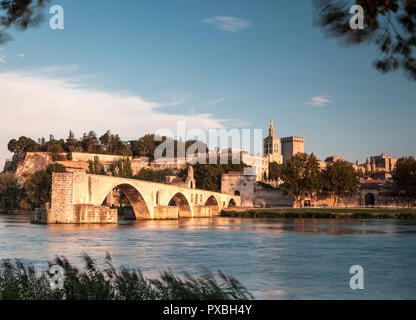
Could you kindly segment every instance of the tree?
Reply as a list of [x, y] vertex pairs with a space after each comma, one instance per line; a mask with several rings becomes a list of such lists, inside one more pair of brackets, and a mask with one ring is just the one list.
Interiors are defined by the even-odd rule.
[[158, 183], [162, 182], [163, 178], [167, 176], [174, 176], [175, 174], [171, 169], [157, 170], [148, 169], [142, 168], [133, 178], [135, 179], [147, 181], [158, 182]]
[[405, 196], [409, 204], [413, 204], [416, 197], [416, 161], [414, 157], [405, 157], [399, 159], [396, 164], [392, 177], [399, 192]]
[[300, 208], [302, 206], [302, 202], [306, 195], [311, 193], [311, 195], [317, 191], [320, 185], [320, 170], [318, 162], [316, 158], [313, 154], [309, 156], [304, 153], [300, 153], [293, 156], [283, 167], [281, 177], [284, 183], [280, 187], [281, 190], [289, 194], [293, 195]]
[[96, 156], [94, 157], [94, 161], [89, 160], [88, 162], [89, 172], [90, 174], [105, 175], [105, 170], [102, 164], [100, 163], [99, 158], [100, 157]]
[[159, 143], [157, 144], [156, 145], [157, 141], [155, 141], [155, 135], [153, 134], [146, 134], [146, 135], [142, 137], [138, 140], [134, 141], [131, 142], [131, 147], [133, 154], [133, 156], [143, 156], [151, 158], [155, 157], [154, 156], [154, 152], [156, 148]]
[[[247, 165], [241, 162], [238, 164], [231, 164], [231, 158], [229, 158], [228, 164], [219, 164], [220, 159], [217, 160], [217, 164], [202, 164], [198, 163], [193, 165], [194, 173], [194, 177], [196, 181], [196, 187], [200, 189], [213, 191], [218, 192], [221, 190], [221, 181], [222, 175], [231, 171], [242, 172]], [[186, 178], [187, 174], [187, 170], [182, 170], [184, 171], [180, 171], [178, 175], [181, 177]]]
[[24, 137], [26, 136], [22, 136], [17, 140], [13, 139], [9, 141], [8, 146], [8, 150], [16, 155], [19, 155], [26, 152], [35, 152], [39, 150], [40, 145], [30, 138]]
[[42, 13], [46, 4], [51, 0], [0, 0], [0, 13], [4, 13], [0, 15], [0, 44], [4, 43], [12, 39], [11, 38], [10, 35], [3, 30], [9, 30], [13, 28], [19, 30], [25, 30], [30, 27], [38, 25], [42, 20]]
[[18, 182], [14, 174], [11, 172], [5, 171], [7, 172], [0, 173], [0, 203], [2, 207], [9, 209], [18, 209], [20, 191], [18, 186]]
[[113, 176], [123, 177], [127, 178], [131, 178], [133, 175], [133, 171], [131, 166], [131, 162], [130, 158], [126, 157], [122, 157], [124, 158], [120, 158], [114, 166], [113, 171]]
[[99, 142], [97, 135], [94, 131], [89, 131], [88, 135], [85, 132], [81, 141], [84, 152], [93, 153], [102, 153], [102, 147]]
[[24, 189], [28, 202], [30, 203], [32, 208], [39, 208], [46, 203], [50, 201], [51, 192], [52, 184], [52, 173], [57, 172], [66, 172], [66, 167], [60, 164], [55, 163], [48, 165], [46, 169], [38, 171], [34, 174], [33, 174], [31, 178], [25, 182]]
[[278, 180], [280, 177], [282, 173], [283, 167], [283, 165], [276, 162], [271, 162], [269, 165], [269, 177], [267, 177], [271, 180]]
[[105, 151], [109, 151], [109, 148], [111, 136], [111, 132], [108, 130], [105, 134], [100, 137], [99, 140], [102, 146]]
[[334, 198], [334, 207], [339, 203], [340, 198], [347, 194], [352, 194], [357, 192], [360, 184], [359, 174], [349, 162], [340, 160], [333, 163], [328, 164], [326, 168], [322, 171], [322, 181], [325, 190], [331, 194]]
[[[374, 61], [374, 66], [380, 71], [384, 73], [400, 69], [404, 70], [411, 80], [416, 80], [416, 56], [414, 52], [416, 48], [416, 1], [412, 0], [391, 0], [387, 1], [365, 0], [313, 0], [315, 11], [315, 24], [321, 27], [324, 32], [331, 37], [338, 38], [346, 45], [357, 45], [363, 43], [373, 44], [377, 47], [382, 56]], [[364, 29], [354, 29], [350, 28], [350, 19], [354, 16], [349, 12], [352, 5], [360, 5], [364, 10]]]

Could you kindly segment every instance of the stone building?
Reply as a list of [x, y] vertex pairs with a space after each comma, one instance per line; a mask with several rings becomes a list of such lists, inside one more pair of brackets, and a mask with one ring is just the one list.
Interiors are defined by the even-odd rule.
[[344, 159], [340, 156], [334, 155], [336, 156], [331, 156], [326, 158], [325, 161], [327, 163], [333, 163], [337, 161], [344, 161]]
[[254, 155], [247, 153], [242, 153], [242, 162], [247, 165], [251, 167], [252, 167], [252, 175], [256, 175], [256, 181], [262, 181], [265, 175], [267, 176], [268, 175], [269, 165], [269, 158], [266, 156], [258, 155]]
[[196, 187], [196, 181], [194, 177], [194, 170], [192, 166], [188, 166], [187, 169], [187, 177], [185, 181], [180, 178], [176, 176], [166, 176], [164, 179], [164, 183], [177, 186], [179, 187], [183, 187], [193, 189], [197, 188]]
[[286, 163], [296, 154], [305, 152], [304, 143], [305, 145], [305, 137], [292, 136], [290, 137], [281, 138], [283, 160], [284, 163]]
[[389, 155], [382, 154], [378, 156], [372, 156], [365, 161], [367, 162], [360, 164], [358, 160], [355, 165], [355, 168], [360, 171], [370, 173], [371, 177], [375, 179], [384, 180], [391, 179], [392, 175], [397, 163], [398, 159], [393, 157]]
[[223, 193], [237, 195], [241, 197], [241, 206], [252, 207], [254, 203], [254, 186], [256, 182], [256, 177], [253, 175], [244, 175], [240, 172], [229, 172], [229, 173], [222, 175], [221, 184], [221, 192]]
[[257, 182], [254, 176], [243, 175], [241, 172], [230, 172], [227, 174], [223, 174], [221, 182], [221, 192], [232, 195], [239, 195], [241, 198], [241, 206], [246, 207], [257, 207], [261, 208], [282, 207], [292, 207], [294, 204], [294, 198], [290, 195], [285, 194], [280, 190], [261, 182]]

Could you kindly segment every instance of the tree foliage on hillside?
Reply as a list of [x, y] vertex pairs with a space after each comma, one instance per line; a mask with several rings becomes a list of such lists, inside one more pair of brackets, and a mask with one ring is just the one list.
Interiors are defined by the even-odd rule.
[[[194, 177], [196, 181], [196, 188], [200, 189], [213, 191], [217, 192], [221, 192], [221, 179], [222, 175], [227, 173], [231, 171], [239, 172], [243, 172], [244, 168], [248, 166], [241, 162], [238, 164], [232, 164], [230, 157], [228, 164], [219, 164], [220, 160], [219, 158], [217, 164], [202, 164], [198, 163], [193, 165], [192, 166], [194, 170]], [[187, 169], [179, 171], [178, 176], [180, 177], [187, 178]]]
[[47, 142], [45, 138], [39, 138], [37, 142], [30, 138], [23, 136], [18, 139], [13, 139], [8, 142], [8, 150], [16, 155], [19, 155], [26, 152], [38, 152], [61, 153], [84, 152], [88, 153], [107, 154], [127, 156], [131, 156], [132, 154], [129, 144], [121, 140], [120, 136], [117, 134], [112, 134], [109, 130], [103, 135], [99, 137], [97, 135], [93, 130], [83, 134], [82, 138], [79, 139], [75, 138], [74, 133], [70, 131], [67, 140], [61, 139], [57, 140], [52, 134]]
[[163, 179], [167, 176], [176, 176], [175, 172], [169, 169], [159, 170], [155, 170], [142, 168], [134, 177], [134, 179], [142, 180], [146, 181], [150, 181], [159, 183], [163, 182]]
[[70, 131], [67, 139], [57, 139], [51, 134], [48, 141], [44, 138], [39, 138], [37, 142], [30, 138], [23, 136], [17, 139], [10, 140], [8, 144], [8, 150], [17, 156], [27, 152], [48, 152], [54, 155], [66, 153], [70, 156], [72, 152], [118, 155], [122, 156], [149, 157], [151, 161], [154, 157], [156, 148], [165, 142], [162, 155], [166, 156], [171, 153], [176, 157], [178, 154], [178, 150], [184, 150], [187, 152], [207, 151], [208, 149], [205, 143], [195, 140], [191, 140], [184, 142], [175, 140], [168, 137], [159, 137], [153, 134], [147, 134], [137, 140], [128, 142], [122, 141], [118, 134], [113, 134], [109, 131], [105, 132], [102, 136], [98, 136], [96, 132], [92, 131], [83, 134], [81, 138], [77, 139], [72, 131]]
[[57, 163], [49, 164], [46, 169], [38, 171], [34, 174], [33, 174], [31, 178], [25, 182], [24, 186], [24, 190], [26, 197], [28, 201], [31, 205], [32, 209], [39, 208], [46, 203], [50, 201], [51, 192], [52, 186], [52, 173], [57, 172], [66, 172], [66, 168], [62, 165]]
[[[315, 11], [315, 24], [321, 27], [328, 36], [340, 39], [344, 45], [354, 45], [365, 43], [375, 45], [379, 50], [381, 57], [375, 60], [374, 65], [378, 70], [384, 73], [400, 69], [404, 70], [410, 79], [416, 80], [416, 1], [412, 0], [391, 0], [387, 1], [365, 0], [313, 0]], [[349, 21], [354, 16], [349, 12], [352, 5], [360, 5], [364, 10], [364, 29], [351, 30]]]
[[88, 163], [88, 173], [93, 174], [102, 175], [106, 175], [104, 166], [100, 163], [99, 158], [100, 157], [96, 156], [94, 157], [94, 161], [89, 160]]
[[394, 171], [392, 177], [400, 194], [404, 195], [409, 203], [409, 204], [414, 202], [416, 198], [416, 161], [414, 157], [405, 157], [399, 159], [396, 164], [395, 170]]
[[19, 197], [20, 191], [18, 186], [18, 182], [14, 174], [11, 172], [5, 171], [7, 172], [0, 173], [0, 201], [1, 207], [9, 209], [17, 209], [19, 206]]
[[112, 175], [115, 176], [127, 178], [131, 178], [133, 176], [133, 172], [130, 158], [127, 157], [123, 157], [118, 160], [114, 166], [112, 171]]
[[[155, 150], [163, 143], [166, 147], [163, 151], [163, 156], [168, 156], [170, 153], [174, 157], [178, 157], [178, 150], [182, 150], [185, 151], [185, 157], [187, 152], [197, 152], [198, 150], [206, 152], [208, 149], [205, 143], [195, 140], [188, 140], [184, 142], [180, 140], [179, 141], [168, 137], [161, 137], [154, 134], [147, 134], [137, 140], [130, 142], [130, 146], [132, 153], [134, 157], [148, 157], [154, 160], [155, 154]], [[190, 147], [196, 148], [191, 151]]]

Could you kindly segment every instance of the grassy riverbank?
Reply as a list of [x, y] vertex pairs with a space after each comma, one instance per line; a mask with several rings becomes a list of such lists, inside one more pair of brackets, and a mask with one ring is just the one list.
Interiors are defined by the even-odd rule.
[[223, 217], [255, 218], [310, 218], [333, 219], [416, 219], [416, 209], [385, 209], [347, 208], [306, 208], [300, 209], [288, 208], [286, 209], [253, 209], [233, 211], [231, 210], [222, 210], [221, 215]]
[[200, 277], [194, 277], [188, 274], [177, 276], [170, 271], [161, 272], [159, 278], [146, 278], [140, 271], [123, 267], [117, 271], [112, 265], [111, 257], [108, 255], [105, 260], [105, 267], [101, 270], [91, 257], [84, 255], [85, 269], [81, 271], [74, 267], [64, 258], [57, 258], [48, 265], [62, 267], [64, 277], [62, 289], [52, 289], [49, 276], [44, 273], [36, 273], [33, 266], [26, 265], [19, 261], [3, 261], [0, 266], [0, 300], [244, 300], [254, 298], [240, 282], [219, 272], [219, 281], [213, 274], [208, 273]]

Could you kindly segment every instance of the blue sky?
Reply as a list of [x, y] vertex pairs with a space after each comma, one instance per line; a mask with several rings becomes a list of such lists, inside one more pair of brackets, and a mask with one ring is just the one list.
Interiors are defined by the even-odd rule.
[[[382, 75], [370, 65], [379, 52], [369, 46], [343, 48], [333, 39], [328, 39], [313, 25], [311, 1], [267, 0], [154, 0], [150, 1], [124, 0], [119, 2], [103, 0], [56, 0], [51, 3], [62, 5], [65, 11], [65, 30], [52, 31], [49, 27], [49, 17], [39, 28], [13, 34], [14, 40], [0, 47], [0, 95], [6, 96], [0, 103], [3, 119], [0, 146], [4, 151], [6, 142], [17, 135], [48, 136], [51, 132], [58, 136], [66, 135], [70, 128], [79, 136], [89, 129], [102, 133], [107, 128], [120, 133], [124, 139], [136, 138], [147, 132], [166, 127], [167, 123], [182, 119], [204, 129], [214, 126], [237, 127], [267, 130], [270, 117], [275, 120], [276, 134], [280, 137], [294, 135], [306, 137], [306, 152], [314, 152], [321, 158], [336, 154], [350, 160], [363, 162], [367, 156], [384, 153], [396, 156], [415, 155], [416, 83], [409, 82], [401, 73]], [[1, 152], [0, 160], [10, 156]]]

